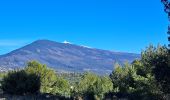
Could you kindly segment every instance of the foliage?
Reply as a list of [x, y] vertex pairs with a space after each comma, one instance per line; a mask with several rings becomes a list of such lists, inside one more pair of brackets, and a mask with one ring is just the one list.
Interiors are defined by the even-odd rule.
[[160, 92], [159, 87], [158, 89], [154, 78], [154, 77], [149, 74], [143, 75], [142, 71], [143, 72], [145, 72], [141, 69], [144, 68], [140, 62], [138, 61], [136, 61], [131, 65], [127, 63], [122, 66], [117, 64], [116, 66], [115, 64], [115, 68], [114, 70], [110, 76], [111, 79], [113, 84], [114, 90], [115, 95], [118, 97], [124, 97], [130, 99], [140, 98], [143, 99], [150, 99], [157, 98], [159, 96]]
[[168, 52], [168, 50], [166, 46], [162, 46], [158, 45], [157, 48], [152, 46], [148, 47], [145, 51], [142, 52], [142, 56], [141, 61], [145, 67], [144, 67], [147, 72], [153, 74], [151, 75], [155, 75], [154, 76], [157, 81], [158, 85], [160, 85], [162, 87], [162, 91], [165, 93], [170, 93], [170, 67], [168, 63], [169, 63]]
[[57, 94], [61, 96], [66, 96], [66, 97], [70, 96], [70, 85], [68, 81], [61, 77], [60, 78], [59, 77], [54, 85], [53, 92], [51, 92]]
[[47, 68], [46, 65], [43, 65], [35, 61], [32, 61], [31, 63], [30, 61], [25, 69], [27, 73], [35, 74], [40, 77], [40, 84], [41, 82], [40, 91], [42, 93], [47, 93], [61, 95], [69, 95], [70, 93], [70, 87], [69, 82], [62, 78], [56, 76], [58, 75], [54, 72], [54, 70]]
[[113, 83], [113, 87], [115, 88], [114, 91], [117, 92], [121, 93], [122, 95], [126, 95], [126, 94], [131, 92], [132, 91], [133, 91], [134, 84], [134, 80], [132, 76], [133, 76], [134, 72], [134, 68], [130, 65], [126, 64], [123, 66], [122, 66], [118, 64], [117, 65], [116, 63], [115, 68], [111, 75], [110, 76], [111, 79]]
[[0, 79], [3, 79], [4, 76], [8, 74], [5, 72], [1, 72], [0, 75]]
[[19, 71], [14, 71], [8, 72], [8, 74], [3, 77], [5, 78], [3, 78], [1, 83], [3, 91], [6, 93], [13, 94], [22, 94], [20, 95], [31, 93], [37, 93], [39, 91], [40, 85], [40, 80], [39, 76], [38, 76], [34, 74], [28, 74], [23, 70], [17, 70]]
[[40, 92], [43, 93], [51, 93], [53, 90], [54, 86], [53, 86], [55, 83], [57, 79], [57, 77], [54, 71], [50, 69], [47, 68], [46, 65], [43, 65], [35, 61], [31, 61], [33, 62], [28, 62], [27, 67], [25, 69], [26, 72], [31, 74], [35, 74], [40, 77], [40, 83], [41, 81], [40, 85], [41, 84], [40, 88]]
[[112, 87], [113, 88], [111, 80], [110, 81], [109, 77], [103, 76], [98, 76], [92, 73], [86, 72], [88, 73], [85, 73], [82, 77], [82, 78], [75, 88], [76, 93], [83, 95], [87, 98], [103, 98], [104, 94], [109, 92], [112, 91]]

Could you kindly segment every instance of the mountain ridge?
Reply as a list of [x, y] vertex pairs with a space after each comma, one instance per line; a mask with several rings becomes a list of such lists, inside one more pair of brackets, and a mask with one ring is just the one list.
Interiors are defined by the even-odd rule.
[[120, 52], [116, 52], [105, 50], [98, 49], [94, 48], [89, 48], [73, 44], [67, 43], [59, 43], [54, 41], [48, 40], [37, 40], [32, 43], [15, 50], [4, 55], [0, 55], [0, 66], [4, 68], [8, 68], [12, 69], [17, 68], [23, 68], [26, 64], [26, 62], [34, 60], [36, 60], [56, 70], [62, 70], [80, 72], [88, 71], [92, 71], [98, 73], [105, 73], [105, 70], [109, 70], [109, 74], [113, 68], [113, 63], [117, 62], [122, 63], [126, 61], [131, 62], [136, 59], [140, 57], [139, 54], [131, 53]]

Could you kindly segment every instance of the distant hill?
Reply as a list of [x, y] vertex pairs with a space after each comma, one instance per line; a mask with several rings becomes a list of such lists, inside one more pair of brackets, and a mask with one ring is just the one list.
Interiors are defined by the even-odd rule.
[[58, 71], [62, 72], [66, 71], [73, 72], [78, 72], [91, 71], [96, 73], [103, 74], [109, 73], [113, 70], [113, 66], [114, 62], [124, 63], [126, 61], [131, 62], [137, 58], [141, 57], [140, 56], [139, 54], [116, 52], [115, 52], [104, 50], [103, 50], [81, 46], [76, 45], [65, 42], [66, 43], [60, 43], [52, 41], [46, 40], [39, 40], [30, 44], [18, 49], [11, 52], [7, 54], [3, 55], [0, 56], [0, 69], [1, 71], [5, 70], [9, 70], [19, 68], [23, 68], [26, 64], [29, 61], [36, 60]]

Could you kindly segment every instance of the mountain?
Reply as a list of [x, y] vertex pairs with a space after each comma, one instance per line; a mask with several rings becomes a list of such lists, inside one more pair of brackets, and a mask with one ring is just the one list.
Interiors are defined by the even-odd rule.
[[128, 53], [116, 52], [109, 51], [86, 47], [84, 46], [80, 46], [68, 43], [69, 42], [62, 43], [46, 40], [39, 40], [30, 44], [18, 49], [11, 52], [7, 54], [3, 55], [0, 56], [0, 69], [1, 71], [6, 70], [10, 70], [18, 68], [23, 68], [26, 64], [29, 61], [36, 60], [58, 71], [62, 72], [66, 71], [67, 72], [78, 72], [91, 71], [96, 73], [103, 74], [109, 73], [113, 70], [113, 66], [114, 62], [124, 63], [126, 61], [131, 62], [137, 58], [141, 57], [140, 56], [139, 54]]

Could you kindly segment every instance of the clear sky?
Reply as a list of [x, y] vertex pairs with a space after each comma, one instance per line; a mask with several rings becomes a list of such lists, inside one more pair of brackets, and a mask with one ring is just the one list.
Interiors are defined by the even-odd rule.
[[0, 3], [0, 54], [4, 54], [17, 48], [21, 47], [34, 41], [40, 39], [44, 39], [53, 40], [58, 42], [62, 42], [66, 40], [75, 44], [84, 45], [96, 48], [104, 49], [108, 50], [138, 53], [143, 49], [150, 44], [167, 44], [167, 36], [166, 34], [168, 21], [166, 15], [163, 11], [163, 6], [159, 0], [101, 0], [1, 0]]

